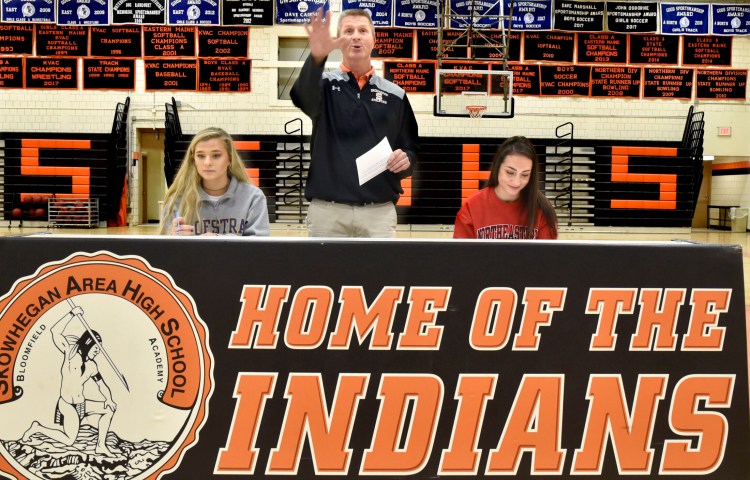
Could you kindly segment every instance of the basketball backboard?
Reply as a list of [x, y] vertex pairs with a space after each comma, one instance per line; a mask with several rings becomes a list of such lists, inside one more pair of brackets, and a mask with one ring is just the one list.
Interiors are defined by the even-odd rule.
[[513, 72], [502, 70], [470, 69], [462, 68], [458, 69], [436, 69], [436, 94], [434, 104], [434, 116], [443, 116], [479, 118], [512, 118], [514, 114], [514, 100], [512, 95], [513, 81]]

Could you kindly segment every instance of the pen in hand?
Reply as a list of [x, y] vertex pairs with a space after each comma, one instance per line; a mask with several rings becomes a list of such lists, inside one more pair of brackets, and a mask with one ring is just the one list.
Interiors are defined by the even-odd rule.
[[176, 213], [177, 224], [177, 228], [176, 231], [178, 235], [181, 229], [181, 223], [179, 220], [179, 219], [181, 216], [180, 212], [178, 210]]

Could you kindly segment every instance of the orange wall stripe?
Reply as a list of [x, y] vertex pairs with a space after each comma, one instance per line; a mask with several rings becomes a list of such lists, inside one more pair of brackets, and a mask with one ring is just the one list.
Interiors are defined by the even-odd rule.
[[59, 139], [22, 139], [22, 147], [44, 148], [51, 149], [91, 149], [91, 140]]
[[738, 162], [734, 162], [722, 163], [718, 164], [714, 163], [712, 165], [712, 171], [724, 170], [737, 169], [745, 169], [750, 168], [750, 161], [742, 161]]
[[462, 152], [465, 153], [475, 153], [479, 154], [480, 148], [479, 144], [463, 144], [462, 147]]
[[401, 180], [401, 184], [404, 191], [403, 195], [400, 196], [398, 201], [396, 205], [401, 206], [412, 206], [412, 179], [413, 178], [409, 177]]
[[462, 144], [462, 162], [461, 203], [464, 204], [466, 199], [480, 189], [480, 181], [486, 180], [489, 176], [489, 172], [480, 171], [480, 144]]
[[260, 184], [259, 182], [260, 172], [259, 168], [245, 168], [245, 170], [252, 183], [257, 186], [261, 185]]
[[479, 162], [469, 161], [465, 161], [463, 162], [462, 163], [464, 172], [465, 171], [479, 171], [479, 166], [480, 168]]
[[623, 165], [621, 164], [627, 165], [628, 163], [628, 158], [630, 158], [626, 155], [612, 155], [612, 162], [613, 166], [616, 165]]
[[[480, 171], [466, 171], [462, 176], [462, 181], [474, 182], [472, 183], [473, 189], [478, 187], [477, 181], [485, 180], [489, 178], [489, 172], [484, 171]], [[471, 186], [466, 188], [472, 188]]]
[[[677, 155], [677, 148], [649, 147], [619, 147], [612, 147], [611, 174], [611, 183], [658, 183], [660, 188], [659, 200], [620, 200], [614, 199], [610, 200], [610, 209], [641, 209], [672, 210], [676, 209], [677, 174], [644, 174], [628, 173], [628, 167], [629, 155], [636, 155], [670, 157]], [[674, 192], [674, 198], [670, 193]], [[665, 195], [668, 191], [670, 194]]]
[[660, 191], [660, 200], [665, 201], [676, 201], [676, 192], [666, 192], [662, 191], [661, 193]]
[[612, 146], [612, 155], [654, 156], [667, 157], [672, 157], [677, 156], [677, 148], [665, 147], [644, 147]]
[[69, 167], [39, 166], [39, 149], [77, 149], [82, 150], [91, 149], [91, 140], [45, 139], [21, 139], [21, 175], [36, 176], [42, 175], [55, 176], [78, 176], [84, 179], [70, 179], [73, 184], [71, 197], [61, 197], [66, 194], [56, 194], [60, 198], [72, 198], [90, 195], [90, 167]]
[[239, 151], [256, 151], [260, 150], [260, 141], [235, 141], [235, 148]]

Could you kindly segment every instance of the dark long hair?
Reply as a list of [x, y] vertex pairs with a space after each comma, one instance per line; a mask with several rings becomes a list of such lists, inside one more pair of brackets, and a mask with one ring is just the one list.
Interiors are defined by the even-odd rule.
[[520, 193], [520, 199], [527, 212], [527, 218], [526, 225], [528, 238], [533, 238], [533, 232], [536, 227], [537, 208], [541, 209], [554, 235], [556, 235], [558, 223], [556, 213], [549, 201], [539, 189], [538, 157], [533, 144], [524, 136], [515, 136], [503, 141], [494, 155], [487, 186], [493, 189], [499, 185], [499, 171], [507, 156], [513, 154], [525, 156], [532, 160], [532, 167], [529, 182]]
[[[88, 355], [90, 351], [96, 344], [92, 336], [87, 329], [81, 336], [76, 343], [76, 348], [82, 358], [81, 373], [85, 372], [86, 362], [88, 359]], [[101, 344], [101, 335], [96, 331], [92, 329], [92, 332], [96, 338], [96, 341]]]

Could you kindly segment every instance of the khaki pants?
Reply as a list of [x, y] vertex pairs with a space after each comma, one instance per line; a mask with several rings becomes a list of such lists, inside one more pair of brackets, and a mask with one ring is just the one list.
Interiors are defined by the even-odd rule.
[[397, 218], [395, 206], [392, 202], [358, 205], [352, 205], [328, 201], [313, 199], [309, 206], [307, 214], [307, 228], [309, 237], [352, 237], [391, 238], [395, 237]]

